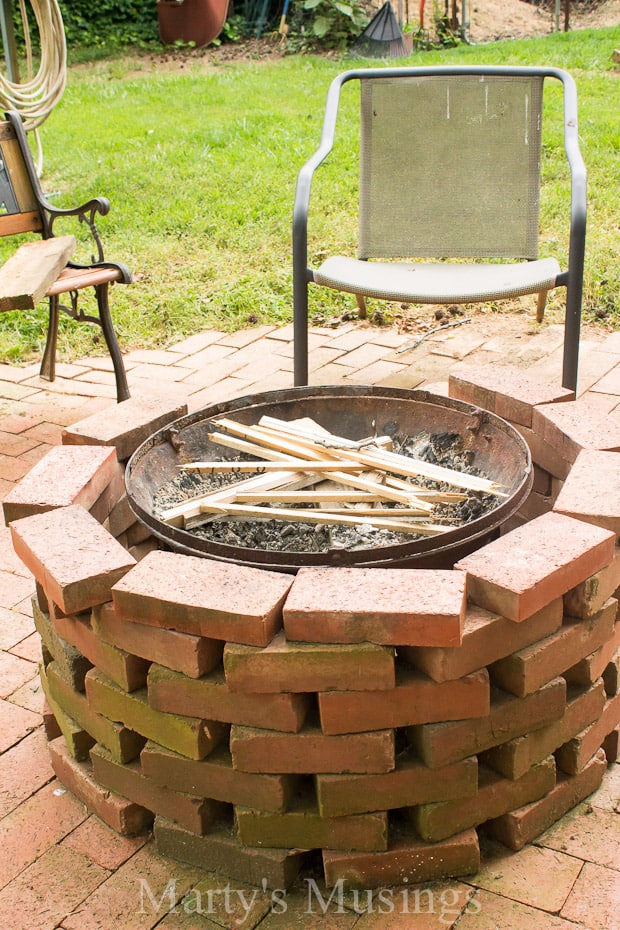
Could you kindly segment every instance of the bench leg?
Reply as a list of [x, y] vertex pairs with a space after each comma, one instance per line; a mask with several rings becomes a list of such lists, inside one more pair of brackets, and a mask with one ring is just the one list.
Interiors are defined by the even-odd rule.
[[117, 402], [127, 400], [130, 396], [123, 359], [114, 329], [109, 308], [108, 294], [109, 290], [108, 282], [95, 287], [101, 325], [111, 359], [113, 364], [116, 382], [117, 394]]
[[49, 322], [46, 343], [42, 359], [40, 371], [40, 376], [49, 381], [55, 381], [55, 369], [59, 315], [59, 297], [56, 295], [49, 298]]

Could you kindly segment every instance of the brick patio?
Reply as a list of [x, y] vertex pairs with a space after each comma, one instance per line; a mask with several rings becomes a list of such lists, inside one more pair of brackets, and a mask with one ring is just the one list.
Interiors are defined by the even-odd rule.
[[[35, 583], [13, 551], [5, 527], [0, 562], [0, 905], [6, 930], [92, 930], [96, 928], [204, 930], [239, 927], [279, 930], [306, 926], [336, 930], [438, 929], [458, 923], [459, 930], [578, 930], [617, 930], [620, 926], [620, 847], [617, 817], [620, 810], [620, 764], [610, 765], [599, 790], [517, 854], [490, 840], [483, 844], [483, 865], [475, 878], [426, 884], [422, 889], [400, 889], [362, 914], [355, 913], [368, 902], [349, 893], [323, 911], [329, 892], [301, 883], [279, 901], [263, 891], [221, 878], [161, 857], [148, 837], [122, 838], [91, 814], [53, 776], [42, 720], [43, 696], [38, 677], [40, 639], [34, 628], [30, 601]], [[554, 325], [528, 335], [524, 316], [498, 320], [491, 314], [430, 338], [405, 353], [396, 350], [411, 343], [413, 336], [353, 323], [310, 331], [311, 383], [366, 383], [444, 391], [448, 375], [464, 365], [508, 364], [555, 384], [560, 384], [562, 328]], [[190, 410], [246, 393], [287, 387], [292, 384], [292, 328], [259, 327], [230, 334], [206, 331], [164, 350], [137, 350], [125, 356], [132, 397], [186, 401]], [[109, 359], [90, 358], [59, 366], [55, 384], [40, 381], [37, 365], [19, 369], [0, 365], [0, 492], [4, 498], [35, 463], [60, 441], [62, 429], [104, 409], [114, 410], [115, 389]], [[588, 445], [587, 434], [599, 416], [620, 427], [620, 333], [588, 332], [583, 340], [580, 365], [580, 420], [570, 428], [576, 444]], [[556, 436], [549, 426], [544, 452], [553, 460]], [[567, 412], [557, 409], [558, 437]]]

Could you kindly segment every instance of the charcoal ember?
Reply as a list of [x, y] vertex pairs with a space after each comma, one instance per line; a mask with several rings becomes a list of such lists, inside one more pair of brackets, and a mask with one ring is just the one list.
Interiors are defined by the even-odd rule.
[[304, 552], [323, 552], [328, 548], [329, 536], [328, 527], [301, 523], [285, 523], [275, 520], [240, 521], [220, 519], [192, 529], [193, 535], [217, 543], [244, 548], [275, 551]]

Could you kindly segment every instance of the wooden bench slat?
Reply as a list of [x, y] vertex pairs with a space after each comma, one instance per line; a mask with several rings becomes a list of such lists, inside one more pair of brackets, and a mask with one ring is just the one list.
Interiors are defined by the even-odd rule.
[[122, 274], [117, 268], [111, 267], [104, 268], [92, 268], [82, 269], [66, 268], [47, 290], [47, 296], [52, 296], [74, 290], [79, 290], [86, 287], [123, 280]]
[[0, 269], [0, 311], [34, 309], [46, 294], [51, 285], [55, 282], [76, 248], [76, 240], [73, 235], [59, 237], [22, 244]]

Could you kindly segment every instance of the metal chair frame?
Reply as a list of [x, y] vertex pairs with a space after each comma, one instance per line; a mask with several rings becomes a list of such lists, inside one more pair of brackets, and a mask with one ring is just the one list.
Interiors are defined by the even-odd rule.
[[[104, 216], [109, 212], [110, 202], [104, 197], [95, 198], [77, 207], [68, 209], [57, 208], [49, 202], [42, 191], [20, 114], [9, 110], [5, 115], [9, 130], [13, 135], [23, 164], [13, 163], [10, 170], [19, 174], [19, 193], [11, 209], [0, 218], [0, 237], [25, 232], [39, 232], [44, 240], [54, 237], [54, 223], [61, 217], [75, 217], [88, 228], [93, 241], [96, 254], [90, 263], [84, 265], [70, 260], [55, 282], [48, 288], [49, 312], [48, 332], [40, 369], [41, 377], [53, 382], [55, 376], [56, 348], [60, 312], [64, 312], [76, 321], [97, 325], [101, 328], [113, 364], [118, 403], [130, 396], [121, 352], [112, 321], [109, 305], [109, 285], [114, 282], [129, 284], [133, 277], [125, 264], [105, 260], [103, 246], [95, 220], [97, 215]], [[93, 287], [99, 315], [86, 314], [79, 306], [79, 292], [86, 287]], [[62, 294], [69, 294], [69, 305], [63, 304], [60, 298]]]
[[568, 268], [557, 276], [554, 285], [567, 287], [562, 385], [576, 391], [577, 381], [586, 227], [586, 169], [579, 147], [577, 119], [578, 115], [576, 86], [572, 76], [562, 69], [549, 67], [456, 66], [442, 67], [359, 69], [343, 72], [332, 81], [327, 96], [320, 146], [303, 166], [298, 175], [293, 212], [293, 290], [294, 312], [294, 385], [308, 384], [308, 285], [314, 281], [314, 272], [308, 265], [308, 216], [313, 175], [332, 150], [334, 144], [341, 90], [347, 82], [371, 79], [392, 79], [400, 77], [453, 76], [491, 76], [552, 78], [562, 82], [564, 97], [564, 144], [571, 180]]

